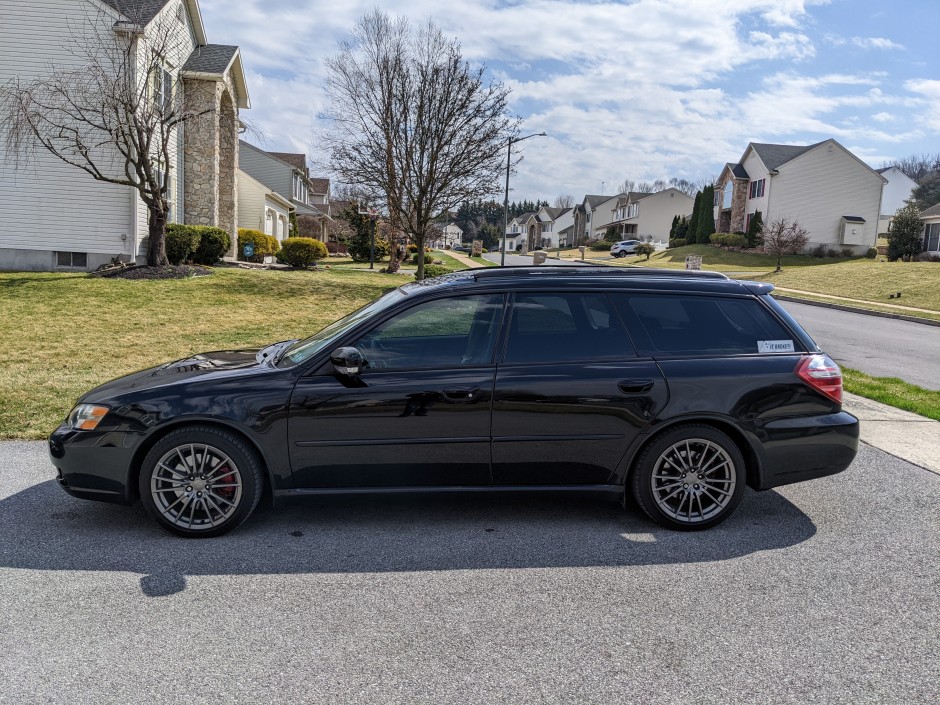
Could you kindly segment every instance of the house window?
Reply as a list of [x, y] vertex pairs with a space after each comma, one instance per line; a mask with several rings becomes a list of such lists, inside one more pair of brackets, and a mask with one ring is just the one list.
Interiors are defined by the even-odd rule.
[[733, 182], [729, 180], [726, 184], [723, 189], [722, 196], [722, 208], [726, 209], [732, 207]]
[[87, 267], [87, 253], [75, 252], [56, 252], [57, 264], [58, 267], [78, 267], [83, 268]]
[[151, 87], [153, 98], [154, 109], [159, 112], [162, 113], [170, 109], [172, 105], [172, 76], [168, 70], [162, 66], [158, 66], [151, 72]]
[[176, 17], [178, 22], [185, 25], [185, 10], [182, 3], [177, 7], [176, 13]]
[[638, 215], [638, 203], [632, 203], [627, 206], [626, 218], [632, 218]]
[[759, 180], [750, 182], [749, 193], [749, 198], [759, 198], [763, 197], [764, 193], [765, 183], [765, 179], [761, 179]]
[[294, 173], [293, 178], [293, 198], [303, 203], [308, 203], [308, 193], [306, 185], [302, 176], [298, 173]]
[[265, 223], [264, 230], [265, 234], [269, 235], [273, 235], [274, 229], [274, 216], [272, 210], [267, 210], [265, 217]]
[[940, 223], [933, 223], [926, 226], [925, 247], [925, 251], [934, 252], [940, 251]]

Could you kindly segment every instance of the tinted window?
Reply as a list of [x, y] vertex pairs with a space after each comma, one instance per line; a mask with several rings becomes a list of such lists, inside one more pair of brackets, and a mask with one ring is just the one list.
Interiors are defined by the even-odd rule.
[[635, 353], [618, 317], [612, 310], [605, 294], [537, 294], [533, 295], [517, 295], [515, 299], [505, 359], [506, 362], [585, 362], [596, 360], [634, 357]]
[[756, 300], [697, 296], [643, 295], [614, 294], [611, 298], [629, 326], [638, 328], [637, 344], [651, 353], [676, 355], [751, 354], [762, 352], [784, 352], [802, 349], [800, 343], [764, 308]]
[[354, 344], [364, 356], [368, 368], [382, 368], [397, 369], [439, 367], [455, 367], [463, 365], [484, 364], [491, 362], [493, 349], [502, 314], [504, 297], [500, 294], [446, 298], [419, 304], [395, 316], [367, 333]]

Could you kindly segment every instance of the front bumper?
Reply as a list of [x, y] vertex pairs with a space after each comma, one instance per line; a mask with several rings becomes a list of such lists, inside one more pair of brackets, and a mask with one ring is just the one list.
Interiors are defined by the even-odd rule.
[[80, 498], [122, 504], [132, 504], [136, 497], [135, 488], [131, 486], [131, 468], [137, 434], [113, 431], [77, 431], [63, 424], [49, 437], [49, 449], [50, 459], [57, 471], [56, 480], [68, 494]]

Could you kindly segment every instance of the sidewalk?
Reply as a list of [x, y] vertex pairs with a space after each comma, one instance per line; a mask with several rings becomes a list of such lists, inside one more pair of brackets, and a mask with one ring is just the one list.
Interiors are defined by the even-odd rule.
[[451, 257], [465, 265], [469, 268], [482, 268], [487, 266], [471, 259], [469, 256], [461, 252], [450, 250], [448, 250], [443, 253]]
[[936, 421], [865, 398], [849, 393], [844, 393], [844, 409], [860, 419], [861, 431], [861, 441], [929, 471], [940, 474], [940, 422]]

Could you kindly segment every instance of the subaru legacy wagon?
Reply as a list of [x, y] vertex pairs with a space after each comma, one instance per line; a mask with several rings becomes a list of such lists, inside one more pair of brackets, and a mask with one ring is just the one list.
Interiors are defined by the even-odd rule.
[[848, 467], [858, 450], [859, 420], [843, 410], [841, 370], [771, 296], [771, 284], [731, 280], [719, 273], [640, 269], [523, 267], [465, 271], [400, 287], [305, 339], [274, 343], [261, 349], [208, 352], [115, 379], [85, 394], [50, 439], [50, 453], [61, 487], [76, 497], [128, 504], [140, 499], [149, 514], [167, 530], [190, 537], [219, 535], [243, 523], [266, 493], [275, 503], [319, 492], [589, 490], [629, 498], [656, 523], [678, 530], [704, 529], [727, 519], [742, 500], [746, 487], [761, 490], [838, 473]]

